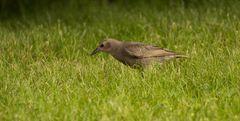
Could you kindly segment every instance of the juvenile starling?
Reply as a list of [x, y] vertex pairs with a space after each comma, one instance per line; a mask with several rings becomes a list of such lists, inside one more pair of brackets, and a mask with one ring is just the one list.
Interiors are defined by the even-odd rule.
[[111, 39], [110, 38], [103, 40], [100, 44], [91, 54], [92, 55], [96, 54], [98, 52], [103, 52], [111, 54], [114, 58], [126, 65], [130, 66], [131, 67], [143, 66], [144, 67], [150, 65], [154, 63], [162, 63], [166, 61], [167, 60], [174, 58], [185, 58], [186, 56], [172, 51], [161, 48], [155, 46], [143, 44], [144, 43], [134, 42], [123, 42], [115, 39]]

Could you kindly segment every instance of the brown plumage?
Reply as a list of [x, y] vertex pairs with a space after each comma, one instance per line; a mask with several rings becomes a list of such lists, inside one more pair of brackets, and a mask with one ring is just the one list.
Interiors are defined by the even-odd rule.
[[110, 54], [116, 59], [126, 65], [128, 65], [132, 67], [139, 66], [147, 66], [152, 64], [153, 63], [162, 63], [166, 61], [167, 60], [174, 58], [183, 58], [187, 56], [180, 54], [179, 54], [172, 51], [161, 48], [154, 46], [136, 42], [125, 42], [119, 41], [115, 39], [105, 39], [104, 41], [100, 43], [100, 45], [90, 54], [93, 55], [100, 51], [105, 52]]

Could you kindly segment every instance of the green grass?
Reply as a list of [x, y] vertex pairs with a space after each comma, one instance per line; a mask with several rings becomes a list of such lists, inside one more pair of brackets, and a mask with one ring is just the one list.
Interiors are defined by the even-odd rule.
[[[162, 120], [173, 121], [177, 120], [224, 121], [240, 121], [240, 15], [239, 8], [240, 2], [234, 1], [227, 4], [221, 2], [215, 6], [215, 4], [203, 4], [197, 7], [191, 6], [186, 8], [179, 4], [171, 4], [166, 7], [158, 7], [159, 4], [151, 6], [144, 4], [124, 6], [120, 3], [111, 5], [104, 4], [100, 6], [92, 3], [86, 7], [80, 8], [72, 4], [63, 9], [55, 9], [39, 10], [40, 12], [30, 14], [26, 12], [19, 17], [5, 18], [0, 23], [0, 120], [20, 120], [24, 121], [39, 120], [104, 120]], [[92, 57], [88, 55], [102, 39], [110, 37], [127, 41], [139, 41], [156, 45], [189, 55], [192, 58], [181, 61], [172, 61], [164, 65], [145, 70], [144, 79], [139, 72], [121, 64], [110, 56], [102, 53]]]

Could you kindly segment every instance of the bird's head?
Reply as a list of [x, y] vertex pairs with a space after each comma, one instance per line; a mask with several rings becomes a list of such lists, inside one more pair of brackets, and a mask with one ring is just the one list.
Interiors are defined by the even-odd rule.
[[90, 54], [93, 55], [94, 55], [99, 52], [103, 52], [110, 53], [116, 49], [121, 42], [117, 40], [109, 38], [105, 39], [98, 45], [98, 47]]

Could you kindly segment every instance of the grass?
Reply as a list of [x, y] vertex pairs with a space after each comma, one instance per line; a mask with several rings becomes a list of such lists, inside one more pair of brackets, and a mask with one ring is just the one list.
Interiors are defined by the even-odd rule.
[[[40, 10], [36, 13], [23, 12], [20, 16], [2, 19], [0, 25], [0, 120], [20, 120], [25, 121], [30, 120], [123, 120], [197, 120], [206, 121], [210, 120], [225, 121], [240, 121], [240, 35], [239, 31], [240, 25], [240, 15], [239, 8], [240, 2], [236, 1], [226, 4], [222, 1], [217, 4], [203, 4], [199, 6], [190, 6], [186, 8], [180, 4], [171, 4], [165, 7], [159, 5], [147, 4], [131, 5], [124, 7], [121, 3], [109, 5], [104, 4], [100, 6], [92, 3], [86, 7], [78, 8], [77, 4], [61, 6], [65, 9], [53, 9]], [[94, 57], [88, 55], [102, 39], [110, 37], [127, 41], [139, 41], [156, 45], [189, 55], [192, 58], [182, 61], [172, 61], [164, 65], [143, 71], [146, 77], [142, 78], [138, 71], [121, 64], [107, 54], [99, 54]]]

